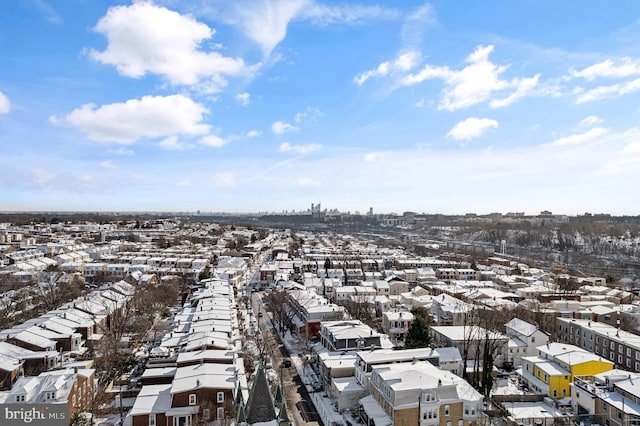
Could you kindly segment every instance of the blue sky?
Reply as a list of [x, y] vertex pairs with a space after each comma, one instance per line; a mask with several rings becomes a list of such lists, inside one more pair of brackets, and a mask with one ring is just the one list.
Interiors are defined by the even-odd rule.
[[587, 1], [498, 1], [464, 2], [272, 0], [168, 0], [121, 2], [82, 0], [6, 0], [0, 6], [0, 210], [214, 211], [245, 212], [305, 209], [313, 202], [346, 211], [461, 213], [526, 212], [639, 214], [640, 196], [640, 2]]

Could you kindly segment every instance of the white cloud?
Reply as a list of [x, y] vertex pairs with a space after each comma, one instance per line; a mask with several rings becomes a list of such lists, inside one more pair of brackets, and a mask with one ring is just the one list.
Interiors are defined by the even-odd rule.
[[112, 162], [107, 160], [108, 161], [104, 161], [99, 164], [100, 167], [106, 169], [115, 169], [119, 167], [113, 163]]
[[268, 1], [264, 0], [259, 2], [255, 2], [250, 4], [246, 2], [235, 2], [237, 17], [234, 21], [240, 28], [246, 37], [261, 46], [265, 56], [269, 56], [273, 49], [285, 38], [289, 22], [306, 6], [310, 3], [308, 0], [282, 0]]
[[180, 151], [189, 149], [193, 147], [193, 146], [182, 141], [178, 140], [177, 136], [173, 135], [166, 138], [157, 144], [161, 149], [169, 151]]
[[359, 86], [363, 85], [368, 80], [372, 78], [377, 78], [384, 77], [397, 72], [407, 72], [414, 68], [420, 62], [420, 54], [416, 51], [409, 51], [398, 55], [394, 61], [390, 62], [383, 62], [375, 68], [359, 74], [354, 78], [354, 82]]
[[575, 134], [559, 138], [550, 143], [546, 144], [545, 146], [561, 147], [566, 146], [570, 146], [581, 145], [589, 143], [597, 140], [603, 136], [607, 133], [607, 128], [597, 127], [578, 134]]
[[415, 103], [415, 107], [419, 108], [423, 108], [425, 105], [425, 100], [426, 99], [422, 98], [420, 100]]
[[457, 123], [447, 134], [447, 136], [453, 139], [461, 141], [467, 141], [481, 136], [486, 133], [490, 129], [497, 129], [499, 125], [498, 121], [492, 119], [482, 118], [470, 117]]
[[243, 106], [245, 106], [249, 105], [250, 101], [250, 94], [245, 92], [243, 93], [237, 94], [235, 98], [238, 103]]
[[183, 95], [172, 95], [170, 96], [145, 96], [140, 99], [131, 99], [123, 103], [116, 103], [101, 106], [97, 108], [94, 104], [86, 104], [72, 111], [64, 118], [66, 122], [86, 133], [88, 138], [100, 142], [112, 142], [124, 144], [130, 144], [142, 138], [155, 138], [178, 134], [197, 135], [206, 133], [210, 130], [210, 126], [202, 122], [203, 116], [207, 111], [204, 106]]
[[238, 27], [245, 36], [260, 46], [265, 56], [269, 56], [273, 50], [286, 36], [289, 24], [293, 21], [308, 21], [313, 24], [322, 26], [340, 24], [356, 25], [369, 20], [394, 19], [398, 16], [397, 10], [374, 6], [358, 5], [354, 4], [331, 6], [320, 4], [312, 0], [263, 0], [261, 1], [234, 1], [233, 15], [225, 17], [227, 22]]
[[271, 125], [272, 132], [278, 135], [281, 135], [288, 132], [298, 130], [298, 127], [292, 125], [288, 123], [281, 121], [276, 121]]
[[585, 79], [588, 81], [592, 81], [597, 78], [604, 77], [618, 78], [631, 76], [640, 74], [640, 61], [632, 59], [628, 57], [624, 57], [616, 61], [609, 59], [589, 66], [579, 71], [571, 69], [570, 74], [575, 77], [580, 77]]
[[416, 47], [422, 44], [425, 29], [429, 28], [436, 21], [432, 7], [428, 2], [419, 7], [406, 17], [405, 21], [402, 27], [401, 36], [403, 46], [408, 47]]
[[225, 139], [216, 135], [208, 135], [200, 139], [199, 143], [202, 145], [208, 146], [210, 147], [219, 148], [227, 144], [228, 140]]
[[232, 188], [236, 186], [236, 182], [235, 177], [232, 173], [226, 172], [222, 172], [215, 175], [213, 185], [218, 188]]
[[107, 49], [101, 52], [91, 49], [88, 54], [96, 61], [115, 66], [120, 74], [128, 77], [139, 78], [148, 73], [157, 74], [175, 85], [194, 85], [202, 82], [202, 87], [209, 92], [216, 92], [227, 85], [226, 77], [250, 73], [242, 59], [226, 57], [216, 51], [203, 51], [200, 45], [214, 36], [214, 30], [188, 15], [183, 15], [148, 2], [135, 2], [131, 5], [111, 7], [98, 22], [94, 30], [104, 35], [108, 41]]
[[378, 6], [355, 5], [357, 4], [335, 5], [330, 6], [321, 4], [315, 2], [309, 2], [308, 6], [301, 10], [299, 16], [301, 20], [309, 20], [314, 24], [322, 26], [336, 24], [344, 24], [355, 25], [363, 23], [364, 21], [377, 20], [384, 20], [395, 19], [400, 15], [397, 10]]
[[288, 142], [283, 142], [279, 148], [279, 152], [294, 152], [301, 155], [308, 154], [312, 152], [316, 151], [322, 148], [322, 145], [318, 144], [294, 145], [289, 144]]
[[501, 80], [500, 76], [509, 66], [498, 66], [489, 60], [489, 56], [494, 50], [494, 46], [479, 46], [464, 60], [468, 64], [460, 70], [453, 70], [446, 66], [433, 66], [428, 64], [415, 74], [409, 74], [402, 79], [401, 84], [407, 86], [418, 84], [431, 79], [444, 79], [445, 87], [442, 92], [442, 98], [437, 109], [452, 111], [469, 107], [488, 100], [496, 93], [515, 88], [515, 92], [503, 99], [494, 101], [492, 107], [498, 107], [505, 106], [522, 97], [528, 93], [537, 85], [539, 76], [528, 78], [515, 78], [511, 80]]
[[258, 137], [262, 135], [262, 132], [254, 129], [249, 131], [248, 131], [245, 136], [248, 138], [253, 138]]
[[530, 93], [538, 84], [540, 75], [538, 74], [533, 77], [529, 78], [516, 78], [512, 80], [512, 84], [516, 85], [516, 90], [511, 94], [505, 98], [501, 99], [497, 99], [490, 102], [490, 106], [493, 108], [498, 108], [507, 106]]
[[640, 140], [637, 140], [630, 143], [626, 146], [624, 147], [623, 152], [634, 154], [640, 154]]
[[0, 92], [0, 114], [8, 114], [11, 108], [11, 104], [7, 96]]
[[41, 13], [48, 22], [55, 25], [62, 25], [63, 21], [59, 14], [55, 10], [54, 8], [43, 0], [33, 0], [31, 3], [35, 6], [37, 10]]
[[390, 153], [384, 152], [372, 152], [365, 154], [363, 158], [365, 162], [375, 162], [383, 159]]
[[640, 78], [624, 83], [605, 86], [600, 86], [589, 90], [581, 91], [575, 102], [579, 104], [609, 98], [614, 98], [640, 90]]
[[581, 120], [579, 124], [582, 127], [589, 127], [602, 123], [603, 120], [599, 117], [594, 115], [590, 115]]
[[315, 121], [323, 115], [321, 111], [316, 107], [308, 107], [305, 111], [297, 113], [294, 117], [294, 121], [297, 123], [303, 122], [301, 121], [309, 119], [307, 120]]
[[190, 180], [186, 179], [184, 179], [177, 182], [176, 181], [176, 186], [181, 187], [190, 187], [191, 185], [191, 184]]

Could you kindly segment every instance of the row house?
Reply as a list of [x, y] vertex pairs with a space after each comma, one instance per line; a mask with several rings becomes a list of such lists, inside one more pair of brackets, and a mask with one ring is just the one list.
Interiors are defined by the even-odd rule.
[[634, 425], [640, 423], [640, 378], [637, 374], [624, 370], [613, 370], [599, 374], [576, 377], [572, 385], [572, 391], [571, 404], [574, 411], [580, 420], [586, 424], [623, 425]]
[[42, 372], [57, 368], [60, 364], [60, 354], [56, 351], [34, 351], [18, 346], [12, 344], [5, 341], [0, 341], [0, 355], [6, 359], [19, 360], [21, 370], [13, 370], [7, 373], [16, 376], [18, 371], [22, 371], [28, 375], [36, 375]]
[[396, 350], [388, 349], [384, 349], [372, 351], [360, 351], [356, 352], [355, 369], [355, 379], [365, 390], [370, 391], [370, 378], [374, 367], [390, 364], [411, 362], [416, 361], [428, 361], [437, 366], [439, 358], [438, 354], [434, 349], [428, 348], [419, 348], [415, 349]]
[[367, 325], [358, 320], [345, 320], [343, 321], [326, 321], [321, 323], [320, 334], [320, 340], [323, 346], [329, 351], [333, 351], [356, 350], [366, 348], [380, 348], [382, 345], [382, 335]]
[[486, 339], [491, 340], [496, 348], [494, 355], [494, 365], [498, 366], [502, 366], [507, 351], [507, 347], [509, 338], [504, 334], [474, 325], [469, 326], [432, 326], [431, 328], [433, 339], [433, 343], [442, 347], [455, 347], [463, 354], [467, 353], [469, 360], [481, 361], [483, 354], [483, 345]]
[[382, 314], [382, 329], [384, 333], [388, 335], [391, 340], [397, 344], [403, 343], [406, 335], [415, 316], [410, 312], [406, 311], [402, 312], [393, 312], [387, 311]]
[[41, 373], [37, 376], [25, 377], [18, 378], [2, 405], [8, 409], [13, 404], [34, 404], [61, 405], [67, 408], [67, 418], [71, 419], [72, 415], [88, 409], [92, 402], [95, 390], [94, 381], [95, 369], [66, 369]]
[[399, 296], [403, 293], [409, 292], [409, 283], [406, 279], [393, 274], [389, 274], [385, 279], [389, 286], [389, 296]]
[[328, 300], [312, 291], [302, 290], [294, 290], [287, 293], [288, 301], [288, 305], [293, 309], [298, 326], [298, 333], [310, 340], [314, 340], [319, 339], [321, 323], [323, 321], [338, 320], [346, 318], [347, 314], [345, 308], [329, 302]]
[[374, 367], [371, 378], [371, 396], [387, 414], [394, 424], [411, 426], [432, 425], [455, 425], [466, 426], [478, 421], [482, 417], [483, 396], [463, 379], [446, 371], [441, 370], [428, 362], [417, 362], [394, 364], [378, 367]]
[[624, 368], [631, 371], [640, 372], [640, 336], [617, 328], [607, 324], [584, 319], [557, 318], [557, 328], [559, 341], [572, 344], [591, 352], [614, 363], [620, 368]]
[[549, 340], [549, 336], [534, 325], [526, 322], [517, 318], [514, 318], [505, 324], [505, 334], [509, 337], [508, 348], [508, 352], [505, 361], [514, 368], [519, 368], [522, 364], [522, 357], [529, 356], [535, 356], [537, 353], [537, 347], [546, 344]]
[[240, 346], [240, 336], [233, 308], [233, 291], [228, 282], [213, 279], [204, 282], [205, 288], [197, 290], [174, 319], [172, 331], [164, 337], [160, 347], [168, 353], [174, 352], [174, 356], [163, 360], [161, 365], [151, 363], [142, 376], [142, 388], [128, 415], [131, 426], [189, 426], [199, 424], [229, 424], [235, 416], [234, 398], [240, 382], [245, 381], [241, 358], [237, 357], [236, 349]]
[[538, 355], [522, 358], [522, 368], [519, 372], [521, 378], [532, 392], [556, 398], [564, 398], [571, 395], [571, 384], [575, 376], [593, 375], [611, 370], [614, 364], [598, 356], [575, 346], [559, 343], [549, 343], [538, 348]]

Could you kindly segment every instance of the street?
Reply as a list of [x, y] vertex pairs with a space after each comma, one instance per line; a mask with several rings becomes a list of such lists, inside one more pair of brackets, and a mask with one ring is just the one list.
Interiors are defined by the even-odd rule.
[[265, 310], [265, 306], [262, 300], [263, 292], [251, 293], [251, 305], [256, 317], [258, 320], [258, 329], [262, 339], [265, 351], [270, 357], [273, 369], [279, 373], [288, 411], [290, 418], [295, 425], [308, 424], [321, 424], [320, 419], [312, 402], [305, 386], [297, 371], [294, 367], [283, 367], [283, 361], [289, 358], [289, 352], [278, 336], [271, 320], [271, 314]]

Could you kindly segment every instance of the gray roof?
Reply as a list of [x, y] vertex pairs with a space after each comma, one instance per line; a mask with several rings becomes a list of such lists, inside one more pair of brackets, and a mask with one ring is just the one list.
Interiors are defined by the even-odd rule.
[[250, 424], [262, 422], [268, 422], [276, 419], [276, 413], [271, 394], [263, 366], [260, 364], [258, 368], [254, 382], [248, 399], [246, 412], [247, 422]]

